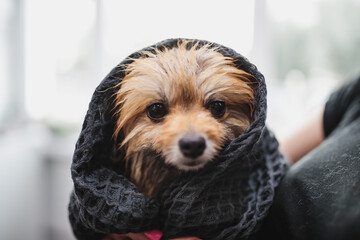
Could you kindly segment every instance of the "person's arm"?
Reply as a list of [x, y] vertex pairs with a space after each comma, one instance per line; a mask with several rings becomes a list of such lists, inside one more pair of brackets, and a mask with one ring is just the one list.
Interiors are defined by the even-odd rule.
[[280, 142], [280, 149], [289, 160], [291, 165], [296, 162], [309, 152], [320, 144], [324, 139], [324, 134], [323, 119], [324, 109], [320, 110], [302, 126], [295, 132], [283, 141]]

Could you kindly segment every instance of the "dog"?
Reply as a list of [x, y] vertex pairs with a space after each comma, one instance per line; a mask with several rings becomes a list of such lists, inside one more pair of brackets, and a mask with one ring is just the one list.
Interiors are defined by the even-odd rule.
[[233, 59], [226, 57], [219, 53], [219, 49], [209, 44], [201, 46], [197, 43], [186, 41], [179, 41], [177, 45], [171, 48], [159, 48], [152, 51], [142, 51], [140, 58], [134, 59], [126, 67], [125, 76], [118, 86], [114, 99], [114, 105], [116, 120], [114, 132], [114, 138], [122, 137], [122, 141], [115, 147], [119, 150], [124, 152], [125, 175], [133, 182], [141, 193], [154, 197], [158, 195], [160, 189], [182, 173], [188, 171], [196, 171], [202, 168], [216, 157], [224, 146], [244, 132], [251, 123], [254, 106], [254, 76], [236, 67]]

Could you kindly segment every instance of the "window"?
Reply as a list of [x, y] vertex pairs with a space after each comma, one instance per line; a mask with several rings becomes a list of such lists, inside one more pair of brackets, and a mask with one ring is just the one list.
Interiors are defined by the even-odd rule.
[[[1, 192], [4, 196], [0, 208], [4, 221], [0, 221], [0, 239], [71, 239], [72, 235], [65, 210], [68, 203], [68, 196], [72, 186], [69, 169], [72, 151], [94, 89], [111, 69], [132, 52], [165, 39], [179, 37], [205, 39], [230, 47], [249, 58], [265, 76], [268, 87], [268, 123], [280, 139], [305, 120], [313, 109], [322, 105], [333, 88], [360, 74], [360, 32], [358, 28], [360, 21], [360, 0], [315, 0], [311, 1], [265, 0], [246, 1], [232, 0], [195, 0], [171, 1], [161, 0], [145, 1], [93, 0], [63, 0], [59, 1], [37, 0], [1, 0], [0, 6], [0, 171]], [[12, 179], [10, 188], [8, 179]], [[21, 228], [26, 231], [16, 231]], [[32, 124], [36, 127], [27, 127]]]
[[91, 1], [85, 0], [75, 1], [69, 0], [50, 2], [43, 0], [34, 0], [26, 3], [25, 32], [25, 53], [26, 57], [25, 86], [25, 106], [31, 118], [53, 122], [78, 123], [82, 121], [88, 103], [95, 88], [111, 69], [131, 53], [142, 48], [168, 38], [180, 37], [208, 39], [230, 46], [245, 54], [251, 50], [253, 33], [253, 3], [233, 0], [220, 5], [218, 1], [197, 1], [183, 1], [172, 4], [165, 0], [157, 1], [143, 1], [140, 6], [137, 1]]

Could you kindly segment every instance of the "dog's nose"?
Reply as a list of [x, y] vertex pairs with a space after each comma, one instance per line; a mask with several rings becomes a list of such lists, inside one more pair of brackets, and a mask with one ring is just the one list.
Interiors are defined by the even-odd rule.
[[185, 157], [195, 158], [203, 154], [204, 151], [206, 147], [206, 143], [204, 138], [200, 136], [183, 136], [179, 141], [179, 146], [181, 151]]

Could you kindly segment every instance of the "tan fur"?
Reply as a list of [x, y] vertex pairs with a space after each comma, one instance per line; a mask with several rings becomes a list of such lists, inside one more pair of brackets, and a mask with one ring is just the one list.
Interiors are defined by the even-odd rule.
[[[204, 136], [211, 150], [207, 154], [212, 157], [201, 161], [211, 161], [226, 142], [232, 140], [242, 133], [251, 122], [253, 107], [253, 90], [249, 83], [255, 78], [247, 73], [236, 68], [230, 58], [226, 58], [208, 45], [200, 47], [196, 44], [188, 50], [186, 41], [171, 49], [155, 50], [155, 53], [143, 52], [143, 57], [135, 60], [128, 65], [126, 75], [120, 84], [119, 90], [116, 94], [115, 107], [117, 111], [116, 129], [114, 134], [115, 138], [121, 133], [124, 138], [119, 147], [125, 150], [128, 172], [132, 181], [146, 194], [155, 196], [160, 186], [179, 173], [176, 151], [179, 138], [185, 134], [194, 133]], [[169, 111], [162, 121], [156, 123], [147, 117], [146, 107], [155, 102], [162, 102], [167, 106]], [[220, 100], [226, 102], [226, 113], [222, 117], [217, 119], [213, 117], [206, 105], [215, 100]], [[156, 176], [152, 171], [156, 172], [162, 176]]]
[[215, 147], [216, 151], [220, 149], [225, 139], [226, 130], [225, 126], [212, 117], [210, 113], [202, 107], [195, 105], [189, 109], [185, 109], [177, 107], [171, 111], [169, 115], [164, 122], [163, 125], [159, 131], [158, 137], [154, 141], [154, 148], [158, 150], [162, 155], [164, 159], [165, 163], [169, 163], [169, 158], [167, 157], [169, 149], [169, 143], [174, 143], [177, 139], [180, 136], [184, 133], [197, 132], [205, 134], [208, 138], [216, 143]]

